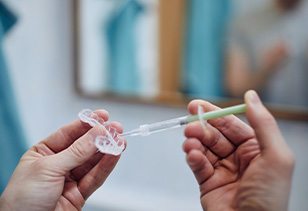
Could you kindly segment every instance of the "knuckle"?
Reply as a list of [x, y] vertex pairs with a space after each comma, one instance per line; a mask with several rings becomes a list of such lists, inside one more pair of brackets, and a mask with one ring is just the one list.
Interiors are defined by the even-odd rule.
[[63, 128], [59, 128], [59, 130], [58, 128], [55, 134], [59, 134], [59, 137], [60, 135], [62, 139], [66, 139], [67, 138], [64, 132], [64, 129]]
[[217, 146], [218, 143], [220, 139], [221, 138], [219, 134], [215, 134], [212, 132], [208, 132], [208, 136], [206, 136], [203, 138], [203, 142], [206, 143], [207, 147], [211, 148], [215, 148], [213, 147]]
[[192, 122], [194, 123], [190, 123], [185, 127], [184, 132], [185, 137], [189, 138], [195, 136], [197, 130], [198, 131], [197, 127], [196, 129], [196, 123]]
[[66, 130], [65, 126], [66, 127], [65, 125], [64, 127], [57, 129], [56, 133], [53, 135], [59, 136], [57, 137], [63, 140], [73, 140], [74, 138], [74, 136], [69, 132], [65, 132]]
[[101, 179], [102, 176], [100, 175], [95, 175], [91, 177], [91, 181], [94, 187], [98, 187], [97, 188], [102, 185], [103, 181], [102, 177]]
[[224, 117], [224, 121], [220, 121], [219, 124], [217, 124], [216, 128], [220, 130], [223, 133], [225, 133], [229, 131], [231, 127], [232, 129], [233, 125], [237, 125], [235, 124], [236, 120], [235, 118], [232, 118], [226, 121]]
[[81, 158], [87, 155], [87, 151], [85, 147], [83, 146], [82, 142], [78, 141], [76, 141], [69, 149], [72, 155], [77, 158]]

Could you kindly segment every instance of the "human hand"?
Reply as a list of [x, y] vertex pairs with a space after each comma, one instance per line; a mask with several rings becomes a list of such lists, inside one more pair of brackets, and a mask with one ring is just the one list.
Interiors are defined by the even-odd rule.
[[[87, 124], [77, 120], [66, 126], [34, 146], [23, 155], [7, 187], [1, 197], [0, 206], [0, 210], [81, 210], [86, 200], [96, 189], [102, 185], [115, 166], [120, 157], [99, 153], [94, 143], [95, 137], [101, 134], [105, 134], [103, 129], [99, 127], [92, 128]], [[106, 121], [108, 120], [108, 113], [103, 110], [94, 112], [100, 117]], [[110, 124], [121, 134], [122, 128], [119, 123], [114, 122]]]
[[270, 74], [275, 71], [276, 71], [277, 67], [288, 57], [288, 51], [287, 47], [284, 42], [279, 42], [267, 50], [264, 54], [261, 63], [262, 61], [261, 67], [262, 65], [262, 70], [266, 72], [264, 73]]
[[[254, 91], [248, 91], [245, 96], [245, 101], [247, 105], [247, 110], [246, 115], [251, 127], [243, 122], [235, 116], [229, 116], [217, 119], [209, 120], [204, 130], [198, 121], [188, 125], [185, 130], [185, 134], [187, 138], [183, 145], [183, 149], [187, 154], [187, 161], [199, 184], [201, 195], [201, 203], [204, 209], [209, 211], [213, 210], [217, 211], [222, 210], [262, 210], [266, 211], [273, 210], [287, 210], [288, 206], [288, 201], [294, 164], [294, 156], [285, 142], [273, 117], [263, 105], [257, 95]], [[191, 102], [188, 107], [189, 113], [196, 114], [198, 105], [201, 105], [207, 111], [215, 110], [219, 108], [205, 101], [197, 100]]]

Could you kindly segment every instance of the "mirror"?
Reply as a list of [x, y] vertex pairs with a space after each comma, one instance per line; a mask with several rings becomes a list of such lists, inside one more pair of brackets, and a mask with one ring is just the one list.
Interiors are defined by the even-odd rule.
[[244, 0], [223, 1], [147, 0], [77, 0], [73, 2], [75, 71], [75, 85], [78, 92], [84, 96], [99, 98], [108, 96], [115, 98], [142, 102], [161, 103], [171, 105], [183, 105], [193, 98], [203, 98], [224, 106], [241, 102], [243, 94], [247, 89], [256, 89], [276, 116], [300, 120], [308, 120], [308, 90], [305, 86], [305, 82], [308, 78], [308, 30], [303, 26], [308, 17], [308, 7], [306, 1], [296, 0], [254, 0], [248, 2]]

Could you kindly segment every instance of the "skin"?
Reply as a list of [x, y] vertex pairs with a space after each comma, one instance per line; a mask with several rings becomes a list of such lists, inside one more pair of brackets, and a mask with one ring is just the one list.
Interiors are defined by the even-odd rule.
[[286, 11], [291, 11], [297, 7], [302, 1], [303, 0], [275, 0], [275, 5], [276, 3], [277, 8], [281, 9], [283, 11], [288, 12]]
[[[272, 76], [278, 69], [279, 65], [281, 65], [283, 61], [287, 59], [289, 53], [287, 47], [285, 43], [279, 40], [278, 40], [266, 49], [264, 49], [263, 55], [258, 63], [261, 64], [254, 71], [246, 52], [242, 49], [238, 47], [232, 47], [228, 50], [227, 54], [226, 69], [226, 74], [225, 81], [226, 87], [230, 95], [236, 97], [242, 97], [247, 90], [252, 89], [261, 91], [263, 86], [267, 83]], [[282, 13], [290, 12], [296, 9], [300, 4], [302, 0], [274, 0], [274, 4], [276, 9]]]
[[[101, 186], [114, 168], [120, 157], [118, 156], [107, 155], [97, 152], [94, 142], [96, 136], [104, 133], [102, 129], [98, 127], [92, 128], [88, 125], [78, 120], [62, 128], [27, 151], [22, 157], [7, 187], [0, 198], [0, 210], [10, 210], [14, 211], [21, 210], [33, 210], [37, 211], [42, 210], [81, 210], [86, 200], [95, 190]], [[96, 111], [97, 115], [107, 121], [108, 119], [108, 113], [103, 110]], [[121, 134], [122, 128], [119, 123], [113, 122], [112, 125]]]
[[[222, 210], [226, 211], [231, 210], [256, 210], [271, 211], [278, 210], [282, 211], [288, 209], [288, 202], [294, 164], [294, 157], [291, 151], [285, 142], [273, 117], [263, 105], [255, 91], [248, 91], [245, 96], [245, 101], [247, 105], [247, 110], [246, 115], [250, 125], [246, 124], [235, 116], [229, 116], [209, 121], [205, 129], [198, 123], [189, 124], [185, 130], [185, 134], [187, 138], [183, 145], [184, 151], [187, 157], [187, 162], [195, 176], [200, 188], [201, 202], [203, 209], [209, 211], [213, 210], [218, 211]], [[206, 111], [220, 109], [206, 101], [196, 100], [189, 104], [188, 109], [191, 114], [196, 114], [198, 105], [202, 105]]]
[[227, 89], [230, 94], [235, 97], [242, 97], [245, 91], [250, 89], [261, 90], [271, 77], [277, 70], [279, 66], [288, 56], [288, 51], [286, 46], [284, 42], [275, 43], [267, 49], [261, 58], [260, 65], [259, 69], [256, 71], [252, 71], [249, 59], [248, 60], [246, 53], [242, 49], [234, 47], [229, 50], [227, 60], [226, 76], [225, 81]]

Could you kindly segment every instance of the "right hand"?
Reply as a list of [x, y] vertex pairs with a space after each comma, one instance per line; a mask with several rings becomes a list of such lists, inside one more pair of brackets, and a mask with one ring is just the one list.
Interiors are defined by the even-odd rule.
[[[245, 96], [247, 107], [246, 115], [250, 123], [251, 127], [243, 122], [235, 116], [231, 116], [210, 120], [204, 129], [198, 122], [189, 124], [185, 130], [186, 139], [183, 148], [187, 155], [187, 162], [193, 172], [200, 187], [202, 208], [208, 211], [233, 210], [260, 210], [267, 211], [278, 210], [283, 211], [288, 209], [288, 202], [294, 163], [293, 154], [285, 142], [273, 117], [263, 105], [254, 91], [248, 91]], [[205, 111], [217, 110], [219, 108], [205, 101], [197, 100], [190, 103], [188, 107], [190, 113], [196, 114], [198, 105], [204, 106]]]

